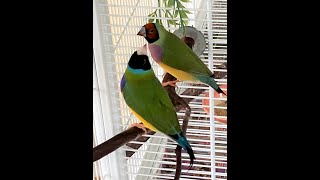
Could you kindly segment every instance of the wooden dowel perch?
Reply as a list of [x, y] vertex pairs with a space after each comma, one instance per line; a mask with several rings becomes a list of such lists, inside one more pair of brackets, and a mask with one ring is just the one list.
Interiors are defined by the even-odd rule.
[[133, 127], [124, 131], [101, 144], [93, 148], [93, 162], [107, 155], [120, 147], [129, 141], [131, 141], [144, 134], [145, 133], [144, 130], [141, 129], [137, 127]]

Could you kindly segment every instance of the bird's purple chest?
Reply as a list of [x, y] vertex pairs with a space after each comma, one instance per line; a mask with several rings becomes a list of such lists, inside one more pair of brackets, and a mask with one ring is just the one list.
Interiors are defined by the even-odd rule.
[[158, 63], [159, 62], [161, 62], [163, 55], [163, 50], [160, 46], [153, 44], [149, 44], [148, 47], [149, 45], [149, 50], [153, 59]]
[[121, 90], [122, 91], [126, 82], [125, 78], [124, 74], [121, 80], [120, 86]]

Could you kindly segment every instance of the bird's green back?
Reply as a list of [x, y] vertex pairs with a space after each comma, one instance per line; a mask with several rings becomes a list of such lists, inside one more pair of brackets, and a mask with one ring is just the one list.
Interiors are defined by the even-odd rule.
[[167, 93], [160, 82], [156, 77], [152, 69], [145, 71], [140, 74], [136, 74], [131, 71], [133, 70], [127, 69], [124, 75], [126, 82], [123, 88], [122, 92], [125, 100], [128, 106], [145, 120], [161, 132], [169, 135], [173, 135], [181, 132], [180, 127], [174, 107]]
[[159, 34], [159, 40], [156, 41], [155, 44], [160, 46], [164, 49], [163, 54], [162, 62], [171, 67], [196, 75], [209, 75], [209, 76], [213, 74], [197, 55], [193, 52], [191, 48], [186, 45], [180, 38], [173, 34], [167, 31], [164, 27], [159, 24], [156, 24], [157, 29]]

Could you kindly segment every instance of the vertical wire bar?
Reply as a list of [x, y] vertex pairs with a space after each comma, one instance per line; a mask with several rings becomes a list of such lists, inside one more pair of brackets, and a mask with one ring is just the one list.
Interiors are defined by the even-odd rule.
[[[216, 179], [215, 173], [216, 175], [215, 164], [215, 130], [214, 111], [214, 92], [213, 88], [209, 88], [209, 93], [210, 101], [209, 99], [210, 111], [210, 129], [211, 131], [210, 136], [211, 142], [210, 140], [211, 150], [211, 179]], [[212, 43], [213, 37], [212, 32], [208, 31], [208, 62], [209, 68], [212, 72], [213, 70], [213, 41]], [[212, 7], [212, 0], [207, 0], [207, 9], [210, 10]], [[211, 19], [213, 16], [212, 12], [210, 11], [207, 11], [207, 20]], [[212, 22], [207, 22], [207, 30], [212, 30]]]

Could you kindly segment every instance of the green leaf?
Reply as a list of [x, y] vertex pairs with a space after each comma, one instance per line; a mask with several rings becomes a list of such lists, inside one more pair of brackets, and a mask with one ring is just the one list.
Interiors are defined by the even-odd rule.
[[187, 26], [189, 21], [188, 20], [184, 20], [183, 23], [186, 27]]
[[182, 12], [181, 10], [179, 14], [181, 18], [187, 18], [188, 20], [188, 18], [187, 14], [183, 11]]
[[148, 21], [149, 23], [153, 23], [155, 19], [154, 18], [150, 18]]
[[176, 1], [177, 7], [178, 8], [186, 8], [178, 1]]
[[183, 10], [185, 13], [190, 14], [194, 14], [188, 10]]
[[174, 13], [174, 18], [176, 18], [179, 13], [179, 11], [177, 9]]
[[173, 17], [172, 13], [168, 10], [167, 9], [166, 13], [169, 14], [169, 15], [172, 19]]
[[158, 19], [156, 19], [156, 23], [159, 23], [160, 25], [160, 20]]
[[174, 6], [175, 0], [168, 0], [168, 2], [167, 6], [170, 7]]
[[176, 27], [177, 23], [176, 21], [178, 20], [167, 20], [168, 23], [172, 25], [175, 25]]
[[[184, 23], [181, 27], [181, 25], [179, 25], [179, 29], [182, 28], [182, 32], [184, 36], [185, 34], [185, 28]], [[182, 21], [182, 23], [183, 23], [183, 22]]]
[[188, 3], [189, 2], [191, 1], [189, 0], [180, 0], [180, 1]]

